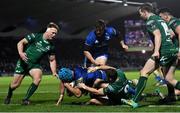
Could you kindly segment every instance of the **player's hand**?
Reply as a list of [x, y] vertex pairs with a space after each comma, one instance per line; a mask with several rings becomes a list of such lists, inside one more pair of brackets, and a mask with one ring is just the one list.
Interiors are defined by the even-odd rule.
[[57, 107], [62, 101], [64, 96], [62, 93], [59, 98], [57, 103], [56, 104]]
[[159, 52], [154, 52], [152, 55], [152, 57], [158, 58], [158, 60], [160, 56]]
[[93, 72], [97, 70], [97, 67], [88, 67], [88, 73]]
[[27, 53], [21, 52], [23, 53], [19, 53], [20, 56], [23, 61], [27, 62], [28, 58], [26, 54]]
[[102, 65], [98, 62], [94, 60], [92, 63], [97, 66], [98, 66]]
[[85, 89], [86, 87], [87, 86], [83, 83], [79, 83], [77, 86], [79, 87], [77, 88], [81, 88]]
[[53, 73], [53, 76], [57, 78], [59, 78], [57, 73]]
[[124, 44], [123, 43], [122, 48], [125, 49], [126, 52], [129, 48], [127, 45]]

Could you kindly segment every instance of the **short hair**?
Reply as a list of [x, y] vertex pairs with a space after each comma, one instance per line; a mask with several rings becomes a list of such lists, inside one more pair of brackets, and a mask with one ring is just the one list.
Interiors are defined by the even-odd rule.
[[154, 10], [152, 4], [148, 3], [145, 3], [139, 7], [138, 11], [141, 10], [142, 11], [146, 11], [150, 13], [154, 13]]
[[115, 82], [115, 81], [117, 78], [117, 71], [114, 69], [106, 69], [108, 70], [103, 70], [106, 72], [107, 80], [110, 84], [111, 83]]
[[167, 13], [165, 14], [171, 15], [171, 12], [169, 8], [161, 8], [159, 9], [158, 10], [158, 14], [163, 13]]
[[56, 28], [59, 32], [60, 29], [58, 25], [53, 22], [50, 22], [47, 26], [47, 28]]
[[103, 19], [99, 19], [96, 23], [95, 27], [98, 28], [105, 28], [106, 26], [106, 24], [104, 20]]

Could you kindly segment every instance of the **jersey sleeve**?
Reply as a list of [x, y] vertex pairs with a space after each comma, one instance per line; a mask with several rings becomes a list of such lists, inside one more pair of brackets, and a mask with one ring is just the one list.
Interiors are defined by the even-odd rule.
[[120, 33], [119, 31], [112, 27], [109, 27], [107, 30], [109, 34], [113, 37], [118, 37]]
[[25, 39], [29, 42], [27, 43], [31, 43], [35, 41], [36, 34], [35, 33], [31, 33], [31, 34], [25, 36]]
[[106, 96], [108, 93], [114, 93], [115, 90], [112, 85], [108, 85], [107, 87], [103, 88], [103, 92]]
[[52, 46], [51, 49], [48, 54], [50, 56], [51, 55], [55, 55], [55, 46]]
[[94, 32], [90, 32], [86, 38], [85, 45], [89, 46], [93, 46], [93, 45], [95, 42], [95, 36]]
[[177, 29], [175, 28], [179, 26], [180, 26], [180, 20], [179, 19], [175, 19], [175, 21], [174, 19], [170, 25], [173, 30]]
[[157, 24], [155, 20], [151, 20], [147, 22], [146, 27], [147, 25], [147, 30], [152, 33], [157, 29], [159, 29]]

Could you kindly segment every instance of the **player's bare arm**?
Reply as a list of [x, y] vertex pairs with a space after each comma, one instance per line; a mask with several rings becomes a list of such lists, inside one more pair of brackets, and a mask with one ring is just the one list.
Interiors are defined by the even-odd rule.
[[99, 65], [92, 56], [90, 52], [88, 51], [84, 51], [84, 54], [87, 58], [88, 59], [92, 62], [90, 63], [96, 64], [94, 65]]
[[24, 51], [24, 47], [27, 43], [28, 45], [28, 41], [24, 38], [18, 42], [17, 46], [18, 52], [20, 56], [21, 59], [26, 62], [28, 59], [25, 52]]
[[57, 77], [58, 77], [57, 70], [56, 71], [57, 66], [56, 59], [55, 55], [50, 55], [49, 57], [50, 67], [53, 75]]
[[160, 29], [156, 29], [153, 33], [154, 37], [154, 42], [155, 40], [154, 44], [155, 42], [154, 47], [154, 52], [152, 56], [155, 56], [159, 58], [159, 52], [161, 44], [161, 34], [159, 30]]
[[69, 84], [71, 83], [64, 83], [64, 86], [72, 93], [77, 97], [81, 97], [82, 93], [80, 89], [75, 86], [76, 87], [73, 87]]
[[92, 93], [96, 95], [104, 95], [103, 88], [97, 89], [90, 87], [87, 86], [83, 83], [79, 83], [78, 86], [79, 88], [83, 88], [84, 90], [88, 90], [87, 91]]
[[125, 44], [123, 40], [121, 40], [120, 43], [123, 49], [128, 50], [128, 46]]
[[93, 72], [97, 70], [101, 70], [114, 69], [114, 70], [117, 69], [111, 66], [105, 65], [100, 65], [102, 66], [90, 67], [88, 68], [88, 72]]

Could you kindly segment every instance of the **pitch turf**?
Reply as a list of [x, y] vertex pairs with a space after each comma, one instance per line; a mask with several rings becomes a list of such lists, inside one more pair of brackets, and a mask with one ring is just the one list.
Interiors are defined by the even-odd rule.
[[[59, 90], [58, 91], [59, 85], [59, 81], [55, 78], [51, 76], [43, 76], [42, 82], [41, 83], [38, 89], [35, 94], [31, 97], [31, 105], [25, 106], [21, 106], [21, 101], [25, 94], [27, 89], [28, 89], [29, 84], [31, 84], [31, 78], [27, 76], [23, 81], [21, 85], [18, 89], [14, 91], [14, 93], [11, 104], [9, 105], [4, 105], [3, 102], [7, 92], [9, 83], [12, 79], [12, 77], [0, 77], [0, 112], [15, 112], [13, 111], [20, 112], [180, 112], [180, 101], [175, 102], [173, 105], [159, 105], [157, 102], [159, 98], [160, 97], [149, 97], [139, 103], [143, 106], [136, 109], [132, 109], [132, 108], [126, 105], [108, 106], [102, 106], [86, 105], [81, 104], [86, 101], [90, 98], [88, 96], [84, 96], [80, 98], [73, 97], [69, 97], [65, 96], [63, 103], [59, 106], [55, 106], [55, 104], [58, 98]], [[154, 86], [155, 82], [154, 77], [152, 74], [148, 81], [147, 86], [144, 92], [147, 93], [153, 93], [156, 86]], [[138, 74], [139, 72], [135, 71], [137, 72], [126, 72], [127, 77], [130, 79], [139, 78]], [[176, 71], [176, 77], [179, 81], [180, 79], [180, 71]], [[160, 87], [160, 90], [164, 93], [166, 93], [166, 88], [164, 87]]]

